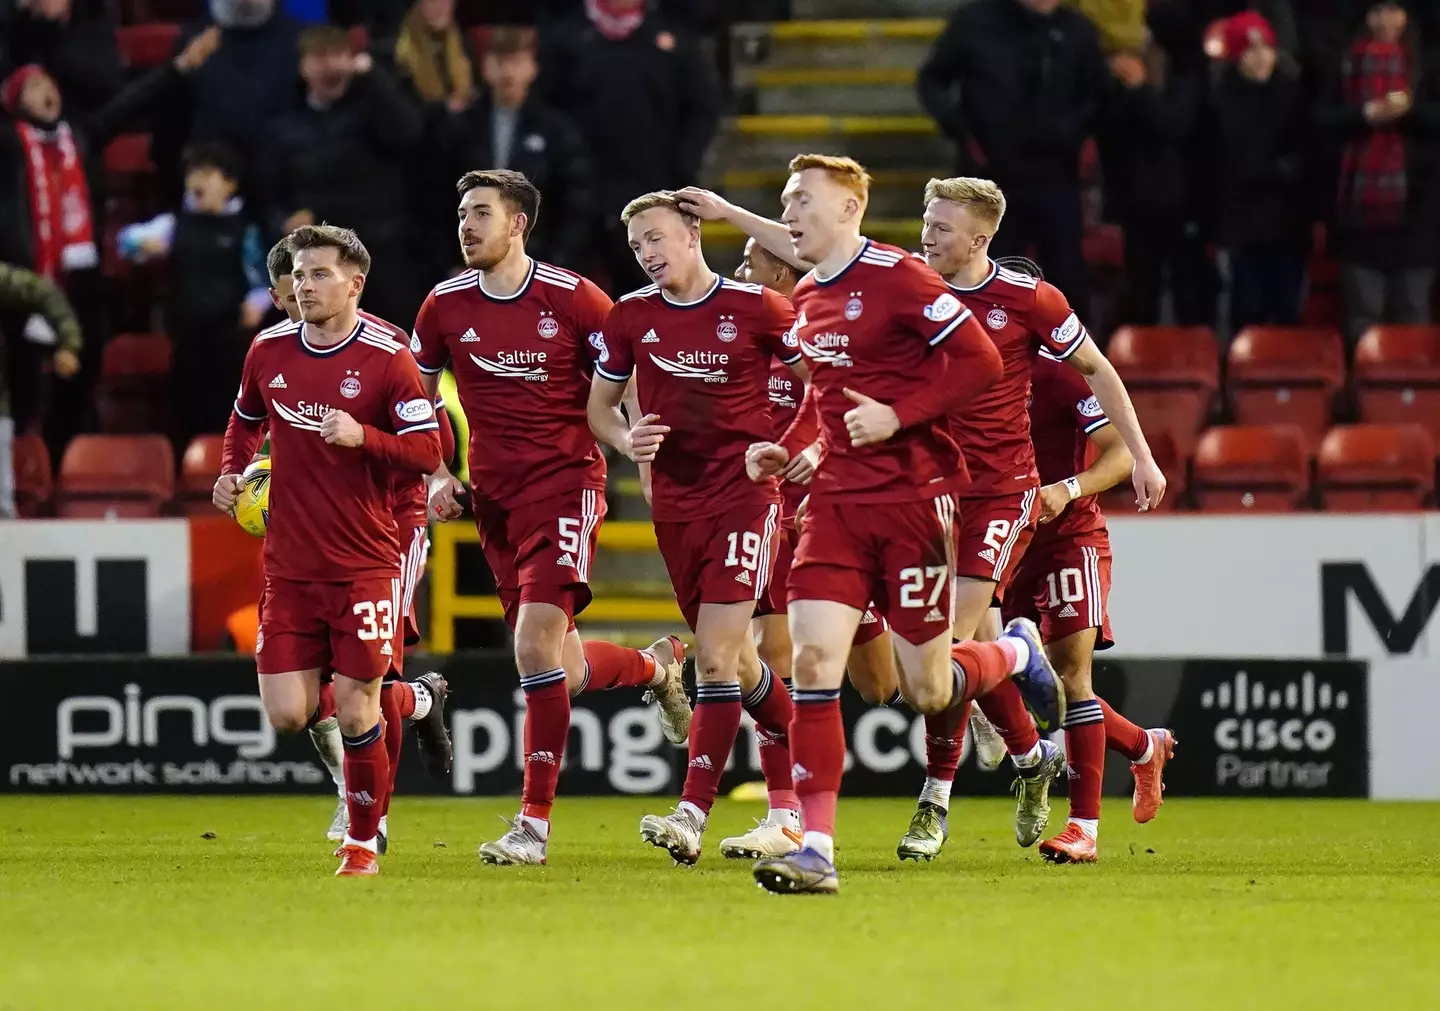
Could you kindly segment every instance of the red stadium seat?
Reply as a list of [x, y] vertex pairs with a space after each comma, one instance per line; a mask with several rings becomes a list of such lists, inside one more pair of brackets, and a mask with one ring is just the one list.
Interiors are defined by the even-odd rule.
[[356, 54], [367, 52], [370, 48], [371, 41], [369, 31], [365, 24], [351, 26], [347, 31], [350, 48]]
[[1440, 444], [1440, 327], [1429, 326], [1380, 325], [1372, 328], [1363, 335], [1355, 351], [1354, 374], [1360, 419], [1366, 422], [1393, 424], [1415, 423], [1424, 426]]
[[115, 29], [119, 52], [127, 67], [134, 69], [147, 69], [160, 66], [171, 58], [180, 32], [180, 25], [172, 23], [149, 23], [121, 26]]
[[1168, 432], [1181, 461], [1192, 456], [1196, 437], [1206, 420], [1219, 380], [1219, 352], [1214, 332], [1205, 327], [1145, 327], [1125, 326], [1114, 332], [1106, 352], [1127, 386], [1146, 433]]
[[32, 517], [43, 514], [49, 505], [53, 491], [52, 467], [48, 449], [40, 435], [26, 434], [15, 437], [12, 448], [16, 500], [19, 516]]
[[1310, 484], [1309, 451], [1302, 432], [1294, 425], [1270, 425], [1266, 426], [1219, 426], [1208, 429], [1198, 441], [1194, 460], [1193, 491], [1198, 508], [1208, 512], [1288, 512], [1303, 508]]
[[[1147, 440], [1157, 463], [1167, 480], [1167, 489], [1165, 497], [1155, 512], [1166, 512], [1174, 510], [1183, 503], [1188, 485], [1187, 462], [1177, 453], [1171, 433], [1163, 430], [1147, 434]], [[1128, 478], [1109, 490], [1098, 495], [1103, 511], [1110, 516], [1154, 515], [1150, 512], [1137, 514], [1136, 497], [1133, 484]], [[1093, 452], [1087, 459], [1087, 465], [1094, 460]]]
[[149, 134], [139, 133], [127, 133], [118, 136], [105, 147], [103, 158], [105, 173], [108, 179], [120, 179], [133, 176], [153, 174], [156, 170], [150, 155], [151, 138]]
[[1082, 257], [1085, 263], [1093, 267], [1118, 268], [1122, 266], [1124, 258], [1124, 232], [1119, 226], [1110, 224], [1099, 224], [1085, 230], [1082, 240]]
[[96, 410], [101, 430], [108, 433], [133, 433], [168, 431], [169, 419], [171, 348], [167, 338], [160, 334], [120, 334], [111, 339], [103, 348], [101, 374], [94, 391]]
[[1319, 449], [1317, 482], [1323, 507], [1330, 510], [1359, 511], [1410, 511], [1422, 509], [1434, 492], [1436, 446], [1429, 433], [1419, 425], [1358, 424], [1334, 427], [1326, 436]]
[[57, 514], [62, 517], [156, 517], [173, 496], [175, 483], [173, 454], [169, 441], [161, 436], [80, 435], [70, 442], [63, 457], [56, 494]]
[[179, 490], [176, 505], [182, 513], [208, 515], [213, 509], [211, 498], [214, 484], [220, 473], [223, 449], [223, 435], [215, 434], [196, 436], [188, 446], [182, 459]]
[[1345, 350], [1338, 331], [1323, 328], [1266, 326], [1250, 326], [1239, 332], [1229, 350], [1227, 385], [1237, 425], [1295, 424], [1303, 430], [1309, 445], [1316, 447], [1330, 425], [1334, 396], [1343, 387], [1346, 376]]

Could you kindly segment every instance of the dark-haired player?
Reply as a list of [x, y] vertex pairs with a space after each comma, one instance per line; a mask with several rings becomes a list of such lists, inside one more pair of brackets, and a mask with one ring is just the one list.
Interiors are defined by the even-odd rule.
[[[506, 865], [545, 863], [557, 779], [570, 726], [570, 696], [582, 691], [631, 686], [647, 688], [659, 705], [662, 729], [672, 742], [684, 741], [689, 729], [690, 710], [681, 679], [684, 646], [669, 636], [642, 651], [578, 637], [573, 618], [590, 603], [589, 571], [605, 509], [606, 465], [585, 418], [595, 345], [612, 303], [594, 284], [576, 274], [529, 258], [524, 244], [537, 218], [541, 194], [523, 174], [506, 170], [468, 172], [459, 181], [458, 237], [468, 270], [435, 286], [419, 312], [410, 343], [433, 396], [443, 366], [450, 363], [470, 431], [469, 461], [473, 507], [480, 536], [514, 640], [515, 659], [526, 699], [522, 809], [501, 838], [479, 847], [482, 861]], [[431, 509], [441, 521], [460, 516], [459, 483], [442, 466], [431, 481]]]
[[1022, 615], [1037, 618], [1048, 655], [1064, 682], [1069, 704], [1065, 732], [1069, 781], [1069, 822], [1060, 834], [1040, 844], [1041, 856], [1055, 863], [1095, 861], [1105, 749], [1111, 746], [1129, 758], [1135, 781], [1133, 811], [1136, 822], [1149, 822], [1163, 802], [1162, 769], [1173, 755], [1174, 735], [1167, 729], [1144, 730], [1123, 717], [1094, 694], [1091, 676], [1094, 651], [1113, 645], [1107, 610], [1112, 555], [1105, 520], [1095, 496], [1125, 480], [1134, 467], [1130, 452], [1080, 373], [1048, 359], [1035, 362], [1029, 418], [1040, 478], [1038, 530], [1015, 575], [1004, 608], [1007, 618]]
[[[439, 673], [428, 672], [408, 683], [390, 673], [382, 684], [381, 707], [385, 725], [385, 743], [390, 766], [390, 789], [383, 804], [378, 839], [379, 852], [385, 852], [388, 838], [388, 812], [402, 751], [404, 723], [413, 721], [422, 765], [439, 779], [449, 774], [452, 749], [443, 719], [447, 685]], [[425, 475], [394, 475], [392, 509], [402, 550], [402, 606], [405, 616], [404, 645], [408, 648], [420, 642], [413, 609], [414, 591], [423, 575], [428, 550]], [[320, 703], [307, 728], [312, 741], [339, 790], [340, 798], [326, 837], [334, 841], [343, 839], [348, 822], [343, 775], [343, 749], [335, 709], [333, 681], [322, 680]], [[291, 271], [292, 256], [285, 239], [273, 245], [267, 256], [271, 301], [294, 323], [301, 319]], [[444, 460], [454, 453], [454, 433], [439, 397], [434, 400]], [[404, 343], [403, 334], [381, 319], [361, 309], [359, 316], [392, 340]], [[260, 453], [269, 456], [268, 439]]]
[[433, 402], [406, 347], [358, 315], [358, 303], [370, 265], [369, 253], [352, 231], [331, 226], [306, 226], [289, 235], [293, 277], [302, 320], [263, 331], [249, 348], [213, 497], [216, 508], [229, 512], [243, 483], [240, 475], [259, 445], [265, 420], [271, 422], [273, 500], [264, 551], [266, 581], [256, 653], [261, 698], [272, 726], [293, 732], [304, 728], [317, 707], [322, 674], [334, 671], [337, 714], [344, 741], [344, 766], [349, 827], [339, 851], [341, 876], [377, 874], [378, 829], [390, 778], [380, 710], [381, 678], [401, 665], [401, 550], [390, 505], [393, 473], [431, 472], [439, 466], [440, 448]]
[[[589, 403], [590, 425], [596, 436], [652, 471], [652, 513], [658, 545], [683, 615], [695, 635], [697, 688], [687, 771], [680, 804], [670, 815], [645, 815], [640, 826], [642, 839], [669, 852], [678, 863], [693, 864], [700, 858], [703, 831], [745, 710], [772, 738], [771, 747], [783, 748], [793, 709], [784, 681], [759, 660], [749, 626], [758, 601], [766, 595], [780, 534], [780, 497], [774, 480], [756, 484], [746, 479], [745, 455], [750, 443], [770, 437], [769, 384], [773, 359], [785, 363], [802, 382], [809, 375], [791, 328], [795, 318], [789, 302], [772, 290], [722, 277], [705, 264], [698, 218], [682, 210], [674, 192], [658, 191], [633, 199], [621, 212], [636, 259], [654, 283], [621, 297], [605, 323]], [[767, 786], [776, 797], [794, 793], [787, 760], [767, 767]], [[618, 410], [632, 375], [641, 418], [633, 425]], [[798, 831], [798, 818], [791, 812], [787, 826]]]

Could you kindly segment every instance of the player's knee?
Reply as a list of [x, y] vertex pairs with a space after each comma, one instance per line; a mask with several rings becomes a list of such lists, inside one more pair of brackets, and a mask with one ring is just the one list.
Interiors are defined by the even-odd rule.
[[279, 734], [294, 734], [305, 730], [309, 723], [312, 713], [305, 711], [303, 705], [267, 700], [265, 705], [267, 718], [272, 728]]
[[804, 645], [797, 648], [794, 653], [794, 679], [797, 686], [807, 688], [828, 686], [838, 682], [836, 675], [836, 659], [823, 647], [811, 645]]
[[562, 667], [563, 642], [549, 642], [543, 637], [517, 635], [515, 643], [515, 658], [518, 669], [523, 674], [534, 674]]
[[905, 700], [912, 708], [923, 715], [933, 715], [942, 712], [952, 704], [952, 686], [948, 684], [934, 684], [924, 683], [912, 686], [907, 685], [904, 690]]
[[738, 675], [737, 665], [732, 652], [701, 648], [697, 650], [695, 661], [696, 679], [700, 682], [714, 682], [735, 681]]
[[877, 679], [853, 676], [852, 672], [851, 683], [863, 700], [873, 706], [883, 705], [889, 703], [895, 694], [893, 688], [887, 692]]

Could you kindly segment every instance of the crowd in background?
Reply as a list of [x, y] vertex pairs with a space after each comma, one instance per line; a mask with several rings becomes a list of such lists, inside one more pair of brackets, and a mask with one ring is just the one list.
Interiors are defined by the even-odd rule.
[[1085, 293], [1083, 149], [1089, 138], [1097, 143], [1104, 218], [1124, 229], [1123, 282], [1115, 323], [1207, 325], [1232, 333], [1251, 323], [1299, 323], [1308, 262], [1318, 233], [1340, 267], [1342, 331], [1351, 346], [1373, 322], [1429, 323], [1436, 273], [1440, 205], [1440, 4], [1416, 0], [1076, 0], [974, 0], [958, 7], [919, 75], [920, 96], [927, 110], [959, 147], [961, 173], [993, 176], [1005, 188], [1012, 207], [996, 245], [1000, 252], [1034, 251], [1049, 276], [1068, 292]]
[[[0, 298], [0, 413], [45, 430], [56, 449], [89, 420], [87, 383], [50, 383], [48, 375], [96, 374], [99, 345], [118, 327], [101, 268], [110, 245], [130, 264], [166, 261], [162, 326], [173, 342], [179, 437], [222, 429], [247, 336], [272, 316], [262, 252], [297, 223], [332, 220], [356, 228], [375, 257], [365, 307], [406, 326], [432, 283], [458, 268], [452, 183], [465, 170], [483, 165], [521, 169], [546, 195], [531, 247], [538, 257], [588, 273], [617, 293], [640, 283], [617, 213], [631, 195], [697, 181], [724, 104], [725, 23], [786, 16], [786, 0], [462, 0], [469, 15], [504, 24], [477, 54], [448, 0], [208, 0], [208, 13], [184, 29], [166, 63], [142, 73], [124, 66], [116, 43], [114, 9], [96, 0], [0, 0], [0, 262], [34, 275], [16, 290], [65, 293], [86, 341], [58, 340], [38, 302]], [[1340, 270], [1344, 333], [1352, 343], [1371, 322], [1429, 321], [1440, 243], [1440, 3], [1303, 0], [970, 0], [959, 5], [917, 76], [920, 101], [959, 148], [959, 172], [995, 177], [1011, 201], [996, 253], [1031, 252], [1081, 307], [1093, 278], [1081, 250], [1087, 224], [1101, 218], [1124, 229], [1123, 271], [1110, 323], [1209, 324], [1229, 333], [1248, 323], [1298, 321], [1318, 222]], [[129, 217], [103, 199], [99, 156], [114, 136], [148, 131], [163, 205]], [[1081, 154], [1093, 140], [1099, 168], [1090, 173]], [[361, 52], [346, 27], [367, 29]], [[185, 0], [113, 0], [145, 6]]]

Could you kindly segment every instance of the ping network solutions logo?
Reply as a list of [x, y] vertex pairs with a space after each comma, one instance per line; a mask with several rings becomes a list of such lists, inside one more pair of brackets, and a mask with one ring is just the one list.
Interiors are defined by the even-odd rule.
[[1351, 693], [1321, 679], [1311, 669], [1281, 684], [1268, 684], [1241, 669], [1229, 679], [1201, 692], [1200, 708], [1217, 716], [1213, 728], [1213, 742], [1216, 749], [1215, 786], [1246, 791], [1324, 792], [1330, 785], [1336, 757], [1331, 753], [1342, 740], [1341, 723], [1348, 733], [1357, 717], [1363, 723], [1363, 714], [1352, 708]]

